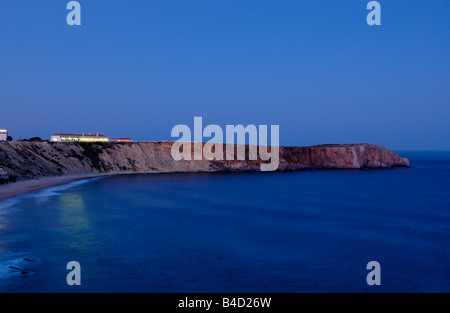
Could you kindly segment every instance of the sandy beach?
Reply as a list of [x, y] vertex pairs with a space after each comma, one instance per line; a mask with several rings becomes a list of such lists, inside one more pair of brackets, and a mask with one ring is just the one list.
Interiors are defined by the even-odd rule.
[[101, 176], [114, 175], [112, 174], [82, 174], [78, 175], [70, 175], [47, 177], [36, 179], [16, 182], [3, 185], [0, 185], [0, 201], [10, 198], [15, 197], [22, 194], [31, 193], [47, 188], [67, 184], [74, 181], [89, 178], [97, 177]]
[[[23, 194], [32, 193], [36, 192], [40, 190], [61, 185], [64, 185], [78, 180], [90, 178], [99, 177], [121, 175], [151, 174], [157, 173], [159, 172], [151, 170], [153, 171], [144, 171], [136, 172], [130, 171], [118, 172], [98, 173], [80, 174], [56, 176], [43, 177], [38, 179], [26, 180], [0, 185], [0, 201], [15, 197]], [[172, 173], [169, 171], [160, 171], [159, 173]]]

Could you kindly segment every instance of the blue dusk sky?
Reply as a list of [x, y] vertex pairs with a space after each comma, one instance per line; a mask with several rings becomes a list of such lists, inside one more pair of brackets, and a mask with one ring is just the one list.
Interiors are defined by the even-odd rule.
[[130, 137], [136, 140], [170, 140], [171, 128], [177, 124], [193, 125], [193, 116], [203, 116], [203, 124], [218, 124], [224, 128], [228, 124], [280, 125], [280, 145], [308, 145], [328, 143], [375, 143], [394, 150], [450, 150], [450, 0], [413, 0], [381, 1], [381, 26], [369, 26], [366, 22], [368, 0], [291, 1], [275, 0], [187, 0], [181, 1], [119, 0], [81, 0], [81, 26], [67, 26], [67, 0], [1, 0], [0, 5], [0, 128], [6, 128], [15, 139], [39, 136], [48, 140], [52, 133], [64, 132], [77, 133], [99, 132], [111, 137]]

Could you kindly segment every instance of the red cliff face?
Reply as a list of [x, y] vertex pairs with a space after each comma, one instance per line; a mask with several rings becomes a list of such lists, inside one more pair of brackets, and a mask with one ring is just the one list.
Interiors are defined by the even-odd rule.
[[[171, 152], [172, 142], [97, 143], [88, 144], [72, 143], [26, 142], [0, 142], [0, 167], [4, 173], [19, 180], [68, 174], [107, 173], [161, 173], [184, 172], [232, 172], [261, 171], [261, 159], [238, 161], [217, 160], [211, 161], [206, 160], [176, 161], [172, 158]], [[288, 171], [314, 169], [347, 169], [409, 167], [409, 161], [395, 153], [377, 145], [365, 144], [344, 144], [342, 145], [325, 145], [306, 147], [280, 147], [278, 171]]]
[[374, 168], [409, 167], [409, 162], [407, 158], [401, 157], [396, 153], [386, 149], [378, 145], [366, 144], [345, 144], [341, 145], [323, 145], [307, 147], [280, 147], [280, 170], [286, 169], [290, 170], [310, 168], [325, 169], [351, 169]]

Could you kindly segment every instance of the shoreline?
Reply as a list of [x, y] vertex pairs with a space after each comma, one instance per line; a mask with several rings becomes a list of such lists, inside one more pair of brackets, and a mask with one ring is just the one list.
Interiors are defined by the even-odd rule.
[[[80, 180], [92, 178], [126, 175], [136, 175], [159, 174], [175, 174], [210, 173], [208, 174], [217, 173], [255, 173], [255, 171], [200, 171], [196, 170], [166, 171], [153, 171], [142, 171], [136, 172], [132, 171], [120, 172], [96, 173], [76, 174], [56, 176], [49, 176], [35, 179], [25, 180], [0, 185], [0, 203], [6, 200], [27, 194], [31, 194], [48, 188], [64, 185]], [[282, 171], [285, 172], [308, 171], [316, 171], [319, 169], [310, 169], [306, 169]], [[363, 170], [361, 169], [348, 169], [344, 168], [340, 169], [330, 169], [325, 170]], [[389, 168], [373, 168], [378, 170], [385, 169], [391, 169]], [[273, 172], [260, 172], [263, 173], [275, 173], [280, 171], [275, 171]]]
[[98, 177], [116, 175], [112, 173], [103, 174], [86, 174], [72, 175], [54, 176], [37, 179], [21, 181], [10, 183], [0, 186], [0, 202], [9, 199], [25, 194], [33, 193], [44, 189], [58, 186], [68, 184], [72, 182], [84, 179]]
[[0, 185], [0, 202], [26, 194], [30, 194], [49, 188], [68, 184], [80, 180], [99, 177], [105, 177], [123, 175], [131, 175], [154, 174], [188, 173], [193, 173], [190, 171], [182, 171], [178, 172], [168, 171], [148, 171], [136, 172], [131, 171], [127, 172], [117, 172], [101, 173], [79, 174], [56, 176], [49, 176], [36, 179], [26, 180], [4, 184], [5, 185]]
[[[97, 173], [73, 174], [57, 176], [48, 176], [40, 178], [19, 181], [0, 185], [0, 203], [8, 199], [14, 198], [26, 194], [30, 194], [49, 188], [68, 184], [80, 180], [99, 177], [105, 177], [125, 175], [139, 175], [156, 174], [207, 173], [253, 173], [258, 172], [250, 170], [238, 171], [224, 171], [180, 170], [165, 170], [159, 171], [152, 170], [148, 171], [129, 171], [119, 172]], [[288, 172], [305, 171], [330, 170], [362, 170], [364, 169], [346, 168], [331, 168], [323, 169], [305, 168], [303, 169], [267, 172], [259, 172], [262, 173]], [[391, 169], [393, 168], [368, 168], [373, 170]]]

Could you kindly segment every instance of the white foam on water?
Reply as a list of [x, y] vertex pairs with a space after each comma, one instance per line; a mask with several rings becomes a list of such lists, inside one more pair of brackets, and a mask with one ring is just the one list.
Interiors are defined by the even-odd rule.
[[88, 182], [94, 181], [104, 178], [102, 177], [95, 177], [93, 178], [83, 179], [62, 185], [46, 188], [37, 192], [33, 193], [20, 195], [16, 197], [2, 201], [0, 201], [0, 215], [5, 214], [11, 212], [11, 210], [4, 210], [14, 206], [24, 199], [34, 198], [38, 201], [46, 201], [49, 197], [62, 195], [61, 191], [62, 191], [84, 184]]
[[63, 191], [83, 184], [100, 179], [102, 177], [95, 177], [97, 178], [92, 178], [79, 180], [63, 185], [61, 185], [44, 189], [38, 193], [30, 194], [29, 197], [34, 198], [46, 198], [54, 196], [62, 195], [61, 191]]
[[15, 205], [20, 202], [20, 199], [18, 198], [11, 198], [13, 199], [9, 199], [2, 201], [0, 201], [0, 215], [10, 212], [10, 210], [5, 210]]

